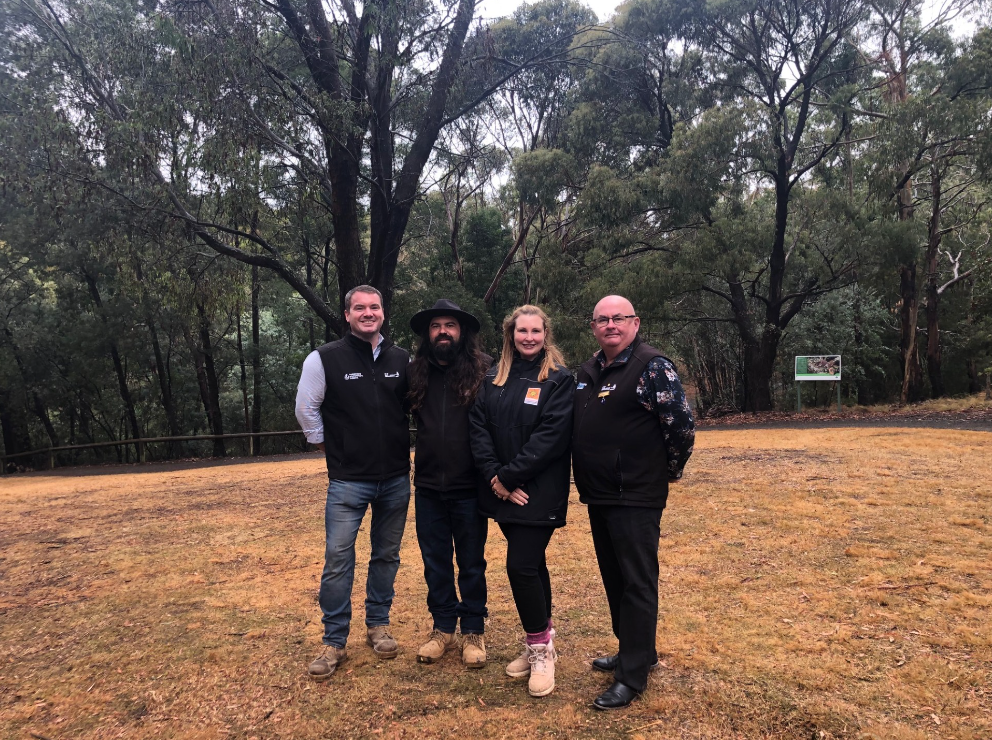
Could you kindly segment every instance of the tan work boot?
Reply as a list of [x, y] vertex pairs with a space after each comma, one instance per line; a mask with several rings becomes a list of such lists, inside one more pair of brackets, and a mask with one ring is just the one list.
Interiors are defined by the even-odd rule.
[[345, 660], [347, 656], [345, 648], [339, 648], [329, 645], [325, 645], [322, 653], [308, 666], [308, 673], [309, 677], [316, 681], [324, 681], [330, 678], [336, 670], [339, 664]]
[[367, 641], [377, 656], [383, 659], [390, 659], [395, 658], [398, 652], [398, 645], [395, 639], [391, 636], [387, 625], [369, 627], [367, 633]]
[[542, 697], [551, 693], [555, 689], [554, 672], [557, 656], [552, 640], [545, 644], [528, 645], [528, 659], [531, 667], [528, 688], [529, 695], [536, 697]]
[[436, 662], [441, 659], [446, 651], [454, 645], [454, 633], [445, 633], [435, 629], [431, 631], [426, 643], [419, 648], [417, 655], [417, 661], [421, 663], [430, 664]]
[[481, 668], [485, 666], [487, 654], [483, 634], [464, 634], [462, 641], [462, 661], [467, 668]]

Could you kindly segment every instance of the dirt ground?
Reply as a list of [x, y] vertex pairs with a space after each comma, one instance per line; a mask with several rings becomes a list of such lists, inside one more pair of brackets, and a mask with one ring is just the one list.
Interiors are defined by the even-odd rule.
[[396, 661], [377, 662], [364, 645], [362, 606], [369, 520], [360, 532], [350, 659], [328, 684], [310, 683], [304, 669], [317, 652], [321, 634], [316, 594], [322, 560], [324, 465], [318, 456], [61, 470], [0, 478], [0, 738], [520, 738], [853, 738], [992, 738], [992, 565], [992, 435], [958, 429], [851, 428], [702, 430], [684, 481], [674, 486], [662, 524], [659, 641], [662, 665], [642, 698], [626, 711], [600, 714], [589, 703], [611, 680], [590, 670], [591, 659], [615, 649], [584, 510], [573, 495], [568, 526], [556, 533], [549, 550], [560, 658], [555, 694], [535, 700], [501, 668], [519, 652], [522, 637], [503, 568], [504, 540], [494, 527], [489, 540], [490, 619], [486, 630], [491, 662], [481, 671], [465, 671], [453, 654], [434, 667], [415, 663], [415, 649], [430, 627], [411, 507], [393, 611], [393, 630], [402, 647]]

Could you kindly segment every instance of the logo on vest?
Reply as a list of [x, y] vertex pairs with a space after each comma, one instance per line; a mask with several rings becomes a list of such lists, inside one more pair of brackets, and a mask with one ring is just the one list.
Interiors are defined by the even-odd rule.
[[616, 385], [615, 383], [611, 385], [606, 385], [602, 386], [598, 394], [598, 398], [603, 399], [609, 395], [612, 391], [616, 389]]
[[391, 373], [388, 372], [384, 373], [383, 377], [386, 378], [397, 378], [401, 375], [400, 374], [397, 370], [397, 372]]
[[364, 377], [362, 373], [355, 372], [357, 373], [348, 373], [344, 375], [344, 380], [353, 380], [360, 379]]
[[579, 382], [577, 385], [576, 390], [580, 390], [584, 389], [587, 385], [587, 383], [583, 382]]

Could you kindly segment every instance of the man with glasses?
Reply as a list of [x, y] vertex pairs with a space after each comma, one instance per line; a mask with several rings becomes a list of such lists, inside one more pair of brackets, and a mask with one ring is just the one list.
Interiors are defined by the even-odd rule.
[[573, 473], [581, 501], [588, 506], [593, 541], [611, 613], [612, 629], [619, 642], [618, 654], [593, 660], [593, 668], [614, 674], [614, 683], [593, 701], [596, 709], [613, 709], [627, 706], [646, 688], [649, 671], [658, 664], [655, 640], [657, 629], [660, 521], [667, 499], [669, 483], [679, 480], [694, 445], [694, 420], [673, 363], [638, 337], [640, 322], [630, 301], [620, 296], [606, 296], [595, 306], [591, 326], [601, 350], [580, 367], [574, 401], [572, 452]]
[[379, 333], [385, 320], [381, 293], [373, 286], [361, 285], [346, 293], [344, 315], [350, 330], [340, 339], [317, 348], [304, 361], [296, 402], [296, 416], [309, 442], [325, 453], [329, 479], [325, 508], [325, 561], [318, 594], [323, 624], [323, 651], [308, 667], [309, 676], [318, 682], [329, 679], [346, 657], [346, 643], [350, 632], [351, 598], [356, 562], [355, 544], [360, 525], [369, 506], [372, 512], [370, 530], [371, 552], [366, 581], [365, 619], [368, 643], [379, 658], [395, 658], [399, 649], [388, 628], [400, 548], [410, 497], [409, 426], [406, 413], [407, 405], [409, 354]]

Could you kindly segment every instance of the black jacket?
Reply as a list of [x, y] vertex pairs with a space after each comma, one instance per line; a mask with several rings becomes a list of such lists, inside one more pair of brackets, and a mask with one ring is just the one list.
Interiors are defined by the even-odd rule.
[[[453, 389], [448, 383], [447, 366], [441, 366], [428, 358], [428, 383], [423, 405], [414, 412], [417, 428], [414, 481], [415, 487], [440, 493], [442, 498], [475, 498], [478, 476], [472, 455], [469, 439], [469, 413], [471, 405], [460, 405]], [[488, 368], [492, 363], [492, 357], [483, 354], [484, 366]]]
[[[575, 384], [571, 374], [564, 368], [555, 369], [544, 382], [537, 382], [543, 355], [530, 362], [515, 357], [505, 386], [492, 385], [497, 371], [495, 367], [488, 372], [470, 414], [470, 431], [472, 452], [481, 477], [479, 483], [479, 512], [499, 522], [561, 527], [565, 524], [570, 482], [570, 459], [569, 450], [572, 421], [572, 400]], [[492, 493], [490, 482], [494, 474], [510, 491], [519, 487], [530, 496], [524, 507], [500, 499]]]
[[342, 339], [323, 345], [317, 349], [324, 369], [326, 392], [320, 411], [324, 428], [325, 451], [329, 477], [333, 479], [361, 481], [381, 481], [409, 472], [410, 437], [406, 411], [408, 352], [383, 339], [378, 358], [373, 362], [372, 345], [348, 333]]
[[578, 373], [578, 388], [574, 395], [574, 423], [572, 441], [573, 467], [576, 486], [582, 503], [665, 508], [668, 491], [668, 468], [664, 431], [658, 416], [645, 408], [637, 396], [637, 386], [648, 362], [662, 354], [637, 338], [628, 361], [601, 368], [595, 357], [582, 365]]

